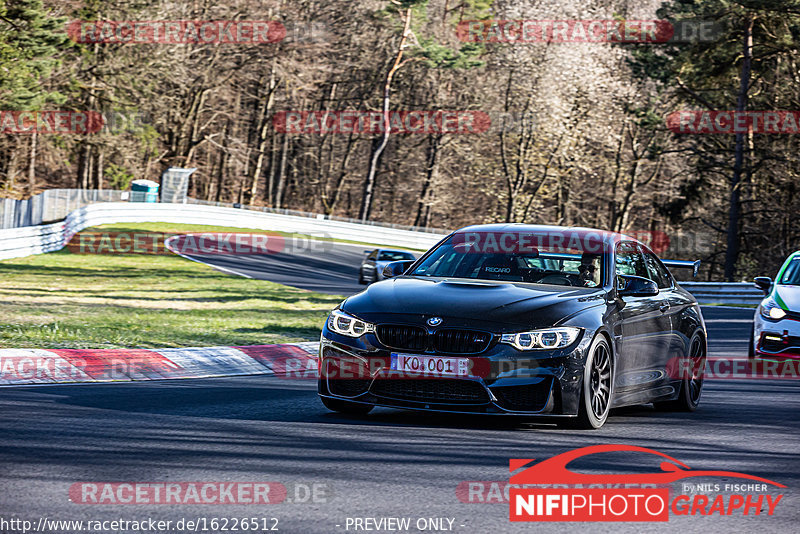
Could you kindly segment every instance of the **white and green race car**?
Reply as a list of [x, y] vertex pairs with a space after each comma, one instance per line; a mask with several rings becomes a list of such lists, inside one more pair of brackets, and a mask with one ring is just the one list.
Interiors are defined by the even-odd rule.
[[751, 358], [800, 358], [800, 250], [790, 255], [780, 269], [774, 281], [768, 277], [755, 277], [755, 285], [766, 292], [766, 296], [759, 306], [756, 312], [750, 341], [749, 354]]

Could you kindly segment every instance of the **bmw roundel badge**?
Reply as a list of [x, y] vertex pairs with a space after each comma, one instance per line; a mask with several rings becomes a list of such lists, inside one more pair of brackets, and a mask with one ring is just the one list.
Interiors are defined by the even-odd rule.
[[430, 326], [434, 327], [440, 325], [443, 321], [441, 317], [432, 317], [427, 320], [427, 324]]

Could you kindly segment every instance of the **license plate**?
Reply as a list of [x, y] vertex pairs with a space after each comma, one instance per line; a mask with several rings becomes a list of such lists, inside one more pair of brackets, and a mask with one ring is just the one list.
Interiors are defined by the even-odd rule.
[[469, 376], [470, 368], [470, 360], [465, 358], [454, 358], [408, 354], [391, 353], [391, 370], [417, 374], [431, 375], [458, 376]]

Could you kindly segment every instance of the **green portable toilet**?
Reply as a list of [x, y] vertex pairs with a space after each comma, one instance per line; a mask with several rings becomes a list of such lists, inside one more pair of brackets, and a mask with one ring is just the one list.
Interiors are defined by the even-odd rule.
[[158, 196], [159, 184], [151, 180], [141, 179], [132, 181], [131, 186], [131, 202], [145, 202], [154, 203], [158, 201]]

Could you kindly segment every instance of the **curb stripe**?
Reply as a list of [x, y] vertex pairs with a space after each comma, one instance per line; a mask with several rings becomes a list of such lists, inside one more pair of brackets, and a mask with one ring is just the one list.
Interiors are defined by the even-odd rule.
[[32, 384], [44, 384], [64, 382], [77, 382], [90, 380], [87, 374], [67, 360], [52, 351], [40, 349], [2, 349], [0, 353], [0, 385], [12, 385], [21, 383]]
[[220, 376], [230, 376], [256, 374], [271, 374], [270, 369], [249, 357], [241, 351], [231, 347], [211, 347], [213, 348], [157, 349], [158, 354], [177, 365], [186, 376], [197, 377]]
[[156, 352], [144, 349], [122, 350], [90, 350], [68, 349], [54, 349], [52, 351], [83, 371], [91, 380], [98, 381], [127, 380], [149, 380], [175, 377], [175, 372], [180, 368]]
[[263, 346], [235, 347], [243, 352], [263, 365], [268, 366], [275, 375], [290, 375], [299, 370], [304, 370], [310, 368], [316, 369], [317, 358], [302, 348], [291, 345], [285, 345], [281, 346]]
[[103, 349], [99, 350], [63, 349], [0, 349], [0, 386], [65, 383], [82, 383], [120, 381], [124, 382], [169, 379], [218, 377], [227, 376], [288, 374], [300, 368], [316, 370], [317, 343], [310, 342], [293, 344], [229, 347], [142, 349]]

